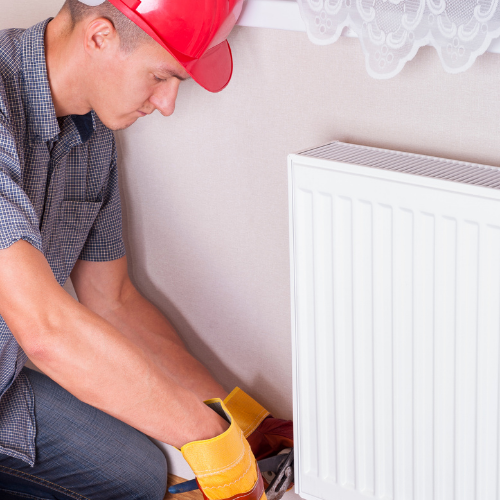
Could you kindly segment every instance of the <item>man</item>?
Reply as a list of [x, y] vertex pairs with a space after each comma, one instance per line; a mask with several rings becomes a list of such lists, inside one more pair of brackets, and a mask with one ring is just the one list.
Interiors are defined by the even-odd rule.
[[[179, 84], [190, 76], [211, 92], [225, 88], [232, 74], [232, 58], [226, 39], [241, 10], [241, 0], [192, 2], [185, 0], [67, 0], [59, 15], [29, 29], [0, 31], [0, 499], [163, 499], [166, 482], [166, 465], [163, 456], [145, 435], [179, 447], [193, 469], [204, 494], [212, 500], [239, 497], [257, 500], [266, 496], [253, 453], [260, 459], [291, 445], [291, 424], [269, 417], [268, 412], [238, 388], [229, 395], [188, 352], [167, 319], [135, 289], [129, 279], [122, 236], [116, 150], [112, 130], [122, 129], [158, 109], [165, 117], [173, 113]], [[74, 300], [61, 288], [70, 275], [80, 302]], [[25, 369], [26, 354], [47, 376]]]

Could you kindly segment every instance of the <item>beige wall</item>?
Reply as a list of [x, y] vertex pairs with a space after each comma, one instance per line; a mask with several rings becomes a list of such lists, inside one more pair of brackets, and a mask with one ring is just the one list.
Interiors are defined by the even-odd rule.
[[[137, 286], [172, 319], [194, 354], [204, 361], [228, 389], [239, 383], [278, 416], [291, 418], [292, 410], [287, 187], [286, 154], [333, 139], [478, 162], [500, 165], [500, 57], [489, 53], [479, 58], [471, 70], [457, 76], [444, 73], [434, 49], [424, 48], [399, 76], [387, 81], [376, 81], [367, 76], [358, 40], [343, 38], [334, 45], [322, 47], [312, 45], [303, 33], [237, 27], [231, 36], [235, 62], [234, 79], [224, 92], [212, 96], [192, 82], [182, 83], [175, 115], [166, 119], [157, 114], [141, 120], [129, 130], [118, 133], [125, 229], [131, 273]], [[17, 0], [15, 4], [2, 0], [1, 26], [26, 26], [55, 12], [60, 0]]]

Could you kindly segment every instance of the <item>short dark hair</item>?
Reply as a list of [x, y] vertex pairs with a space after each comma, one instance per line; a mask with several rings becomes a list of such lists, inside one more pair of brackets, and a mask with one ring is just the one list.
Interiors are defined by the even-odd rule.
[[107, 0], [100, 5], [93, 7], [84, 4], [78, 0], [66, 0], [63, 9], [67, 9], [70, 13], [73, 30], [77, 23], [88, 17], [93, 16], [102, 17], [108, 19], [114, 26], [119, 36], [121, 49], [127, 52], [133, 51], [137, 46], [143, 42], [151, 42], [152, 38]]

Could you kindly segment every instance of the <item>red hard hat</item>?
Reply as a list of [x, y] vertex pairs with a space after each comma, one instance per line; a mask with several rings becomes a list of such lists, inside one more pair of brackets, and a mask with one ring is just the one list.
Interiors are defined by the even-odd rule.
[[[231, 79], [233, 64], [230, 46], [226, 39], [236, 22], [241, 12], [243, 0], [107, 0], [112, 4], [168, 51], [202, 87], [212, 92], [218, 92], [225, 88]], [[82, 1], [91, 5], [92, 0]]]

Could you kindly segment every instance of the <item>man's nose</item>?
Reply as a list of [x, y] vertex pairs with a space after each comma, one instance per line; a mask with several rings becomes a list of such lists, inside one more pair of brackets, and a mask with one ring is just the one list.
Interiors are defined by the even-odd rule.
[[150, 101], [160, 112], [163, 116], [171, 116], [175, 110], [175, 104], [178, 92], [178, 89], [181, 82], [178, 78], [172, 77], [162, 84], [158, 86], [153, 95], [151, 96]]

